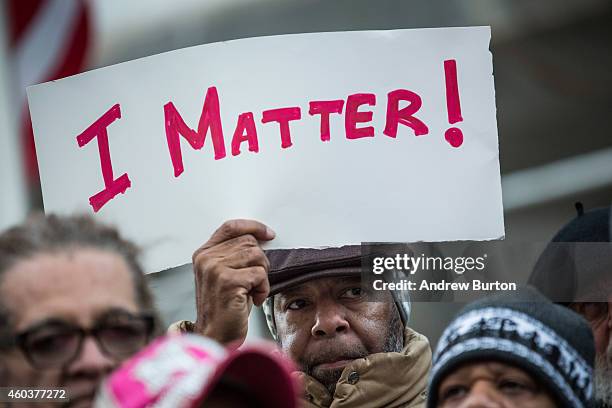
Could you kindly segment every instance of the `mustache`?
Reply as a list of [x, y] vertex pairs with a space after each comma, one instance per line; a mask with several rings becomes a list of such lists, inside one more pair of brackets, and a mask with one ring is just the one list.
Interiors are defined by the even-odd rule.
[[365, 357], [370, 354], [362, 344], [353, 345], [349, 345], [335, 341], [327, 343], [323, 344], [316, 350], [307, 354], [300, 362], [307, 372], [311, 371], [316, 365], [342, 360], [351, 360]]

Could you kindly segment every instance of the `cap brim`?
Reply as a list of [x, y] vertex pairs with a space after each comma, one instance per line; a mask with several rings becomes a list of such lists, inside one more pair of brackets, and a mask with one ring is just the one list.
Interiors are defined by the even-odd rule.
[[316, 279], [338, 277], [348, 277], [352, 276], [361, 277], [361, 266], [350, 266], [348, 267], [344, 267], [329, 269], [311, 271], [300, 275], [295, 275], [271, 284], [270, 292], [268, 296], [273, 296], [278, 293]]
[[238, 350], [231, 351], [228, 357], [217, 367], [213, 376], [193, 407], [199, 406], [204, 401], [223, 378], [244, 387], [250, 395], [256, 397], [261, 406], [267, 406], [283, 408], [296, 408], [298, 391], [296, 382], [290, 374], [294, 369], [290, 362], [279, 355], [275, 355], [271, 349], [253, 346], [248, 346]]

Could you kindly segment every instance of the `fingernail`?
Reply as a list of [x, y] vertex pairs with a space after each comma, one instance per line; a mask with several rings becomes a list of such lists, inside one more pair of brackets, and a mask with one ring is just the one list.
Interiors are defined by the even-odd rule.
[[276, 235], [276, 234], [271, 228], [267, 227], [266, 228], [266, 234], [269, 239], [273, 239]]

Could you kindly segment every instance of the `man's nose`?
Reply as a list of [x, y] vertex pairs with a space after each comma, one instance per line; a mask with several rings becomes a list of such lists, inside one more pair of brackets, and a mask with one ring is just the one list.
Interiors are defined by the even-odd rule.
[[494, 389], [494, 385], [489, 382], [479, 381], [472, 386], [468, 396], [461, 402], [460, 408], [501, 408], [503, 405], [498, 394]]
[[348, 330], [350, 326], [343, 312], [343, 308], [339, 305], [332, 301], [330, 301], [317, 305], [316, 318], [315, 323], [311, 330], [312, 337], [332, 337], [337, 334], [342, 333]]
[[87, 336], [83, 339], [83, 343], [79, 354], [68, 367], [68, 372], [72, 375], [101, 376], [108, 373], [114, 369], [118, 363], [103, 353], [95, 339], [90, 336]]

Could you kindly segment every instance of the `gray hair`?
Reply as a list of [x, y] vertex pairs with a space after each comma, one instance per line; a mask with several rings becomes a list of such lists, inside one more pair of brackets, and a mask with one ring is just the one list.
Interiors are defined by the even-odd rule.
[[[65, 216], [37, 214], [24, 223], [7, 230], [0, 235], [0, 286], [3, 274], [17, 263], [31, 258], [42, 253], [55, 253], [68, 251], [73, 249], [86, 248], [99, 249], [117, 254], [126, 262], [131, 273], [134, 285], [136, 300], [142, 311], [153, 315], [155, 323], [155, 333], [159, 333], [160, 327], [160, 321], [155, 309], [152, 295], [146, 281], [145, 276], [138, 260], [139, 250], [136, 245], [120, 236], [119, 232], [113, 227], [96, 222], [89, 216], [80, 215], [76, 216]], [[0, 346], [5, 345], [8, 339], [12, 337], [11, 328], [12, 324], [10, 314], [5, 306], [0, 302]]]

